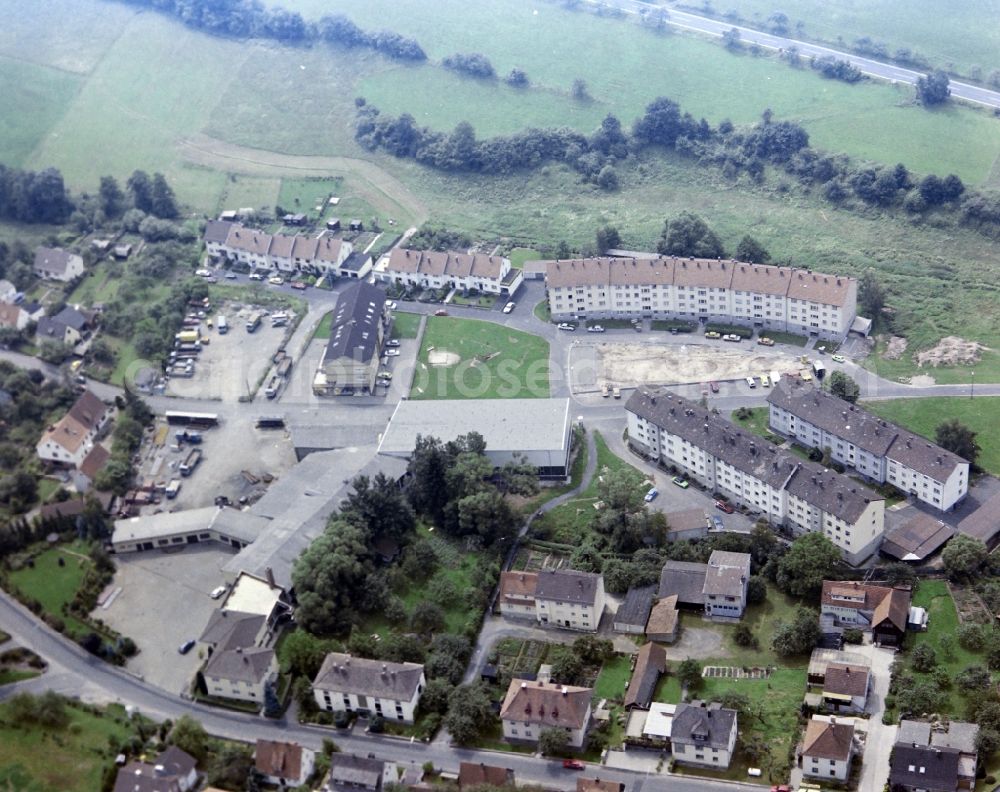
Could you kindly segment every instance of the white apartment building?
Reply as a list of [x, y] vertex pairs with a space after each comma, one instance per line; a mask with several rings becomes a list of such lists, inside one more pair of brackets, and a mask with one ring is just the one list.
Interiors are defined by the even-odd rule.
[[277, 658], [273, 650], [251, 646], [245, 647], [238, 647], [230, 649], [220, 649], [214, 652], [201, 671], [209, 696], [263, 704], [265, 688], [268, 684], [276, 685], [278, 674]]
[[411, 663], [394, 663], [356, 657], [341, 653], [330, 653], [326, 657], [313, 684], [314, 695], [319, 708], [330, 713], [337, 710], [382, 716], [385, 720], [413, 723], [420, 697], [426, 684], [423, 665]]
[[746, 608], [748, 585], [750, 575], [751, 555], [744, 553], [716, 550], [711, 553], [707, 566], [703, 592], [705, 599], [705, 614], [713, 617], [740, 618]]
[[210, 259], [239, 262], [253, 269], [273, 270], [284, 273], [304, 272], [316, 275], [342, 274], [341, 268], [353, 251], [352, 245], [344, 240], [324, 235], [314, 238], [297, 235], [292, 236], [269, 233], [231, 222], [213, 220], [207, 223], [204, 235], [206, 250]]
[[534, 595], [537, 620], [543, 625], [550, 625], [562, 628], [594, 632], [598, 629], [606, 602], [603, 578], [597, 574], [563, 569], [538, 571]]
[[596, 258], [546, 262], [546, 281], [551, 316], [558, 321], [576, 317], [589, 319], [645, 317], [727, 322], [829, 338], [844, 338], [855, 318], [857, 283], [854, 278], [810, 272], [802, 269], [717, 260], [661, 257], [646, 259], [624, 258]]
[[671, 751], [673, 759], [681, 763], [711, 768], [727, 769], [734, 753], [738, 729], [738, 716], [735, 710], [723, 708], [719, 703], [708, 703], [697, 701], [678, 704], [675, 710], [671, 727]]
[[375, 269], [375, 277], [384, 282], [423, 288], [452, 288], [501, 295], [511, 295], [515, 293], [523, 280], [521, 270], [512, 267], [508, 258], [478, 253], [422, 251], [401, 248], [394, 248], [388, 258], [379, 262]]
[[542, 731], [549, 728], [564, 729], [567, 734], [569, 748], [580, 749], [584, 744], [591, 713], [592, 689], [515, 678], [511, 681], [500, 712], [504, 738], [516, 742], [537, 742]]
[[800, 458], [742, 430], [717, 415], [682, 397], [638, 389], [625, 405], [630, 446], [652, 459], [680, 471], [711, 491], [725, 494], [731, 501], [762, 513], [773, 525], [786, 525], [796, 533], [822, 531], [842, 552], [848, 563], [858, 564], [877, 550], [884, 531], [884, 498], [847, 477]]
[[782, 377], [768, 396], [770, 428], [810, 448], [829, 449], [832, 459], [879, 483], [888, 482], [909, 495], [942, 511], [948, 511], [965, 496], [968, 490], [969, 464], [959, 456], [868, 412], [862, 408], [838, 398], [796, 377]]

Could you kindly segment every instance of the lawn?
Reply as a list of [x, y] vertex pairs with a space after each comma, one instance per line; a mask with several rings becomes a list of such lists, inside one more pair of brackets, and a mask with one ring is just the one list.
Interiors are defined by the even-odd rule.
[[[777, 343], [795, 346], [804, 347], [809, 338], [795, 334], [782, 331], [777, 331], [767, 330], [761, 332], [761, 335], [772, 339]], [[830, 346], [829, 341], [826, 346]]]
[[[335, 177], [316, 177], [303, 179], [282, 179], [276, 204], [291, 213], [304, 213], [314, 220], [322, 217], [328, 206], [328, 198], [332, 195], [338, 196], [342, 188], [342, 179]], [[332, 212], [337, 215], [339, 206]], [[318, 212], [315, 207], [320, 207]]]
[[604, 664], [594, 686], [593, 692], [596, 699], [606, 699], [616, 701], [622, 701], [631, 677], [631, 655], [616, 655]]
[[733, 422], [747, 430], [770, 441], [783, 442], [782, 438], [772, 432], [769, 428], [769, 407], [758, 407], [756, 408], [746, 408], [751, 414], [748, 418], [738, 418], [735, 411], [732, 416]]
[[[121, 266], [110, 265], [107, 261], [103, 261], [90, 270], [80, 283], [67, 299], [69, 303], [91, 306], [98, 302], [109, 302], [115, 298], [122, 284], [120, 272]], [[112, 273], [110, 269], [116, 269], [118, 273]]]
[[23, 163], [40, 140], [53, 126], [72, 101], [82, 82], [79, 77], [56, 69], [4, 57], [0, 57], [0, 96], [4, 96], [4, 112], [0, 122], [0, 163], [17, 166]]
[[393, 328], [392, 337], [399, 339], [415, 339], [418, 337], [420, 324], [422, 315], [398, 310], [393, 312]]
[[682, 699], [682, 686], [680, 680], [674, 675], [669, 673], [661, 676], [656, 687], [653, 700], [657, 702], [670, 703], [680, 703]]
[[330, 338], [332, 325], [333, 312], [326, 313], [317, 325], [312, 337], [313, 340], [327, 340]]
[[548, 300], [543, 300], [534, 306], [533, 312], [536, 318], [547, 323], [551, 322], [551, 313]]
[[933, 440], [937, 425], [953, 417], [977, 433], [977, 441], [981, 447], [978, 464], [991, 473], [1000, 474], [1000, 439], [995, 430], [1000, 422], [1000, 397], [979, 397], [972, 399], [961, 397], [932, 397], [919, 399], [905, 399], [863, 402], [863, 406], [875, 414], [897, 423], [911, 431]]
[[0, 668], [0, 685], [10, 684], [34, 678], [40, 675], [38, 671]]
[[537, 510], [544, 504], [580, 486], [587, 463], [588, 455], [588, 449], [584, 433], [581, 429], [575, 429], [573, 441], [574, 454], [571, 466], [569, 482], [561, 485], [547, 486], [542, 486], [538, 494], [531, 498], [523, 501], [519, 508], [521, 514], [527, 515]]
[[[538, 336], [502, 327], [490, 322], [444, 317], [428, 317], [419, 354], [410, 399], [545, 398], [549, 397], [549, 343]], [[429, 365], [431, 352], [453, 356], [442, 365]]]
[[100, 789], [104, 770], [112, 766], [120, 746], [134, 734], [133, 727], [126, 718], [122, 707], [112, 705], [101, 717], [85, 710], [78, 704], [66, 702], [70, 721], [66, 729], [55, 730], [24, 723], [12, 723], [8, 714], [9, 704], [0, 704], [0, 789], [23, 792], [88, 792]]
[[521, 269], [526, 261], [539, 260], [543, 258], [540, 251], [530, 248], [517, 247], [512, 249], [508, 255], [512, 267]]
[[[83, 624], [63, 613], [63, 607], [72, 601], [91, 563], [88, 558], [79, 558], [89, 552], [89, 543], [76, 541], [70, 544], [51, 547], [43, 550], [35, 556], [33, 567], [24, 567], [9, 573], [10, 582], [19, 589], [24, 596], [34, 598], [40, 602], [45, 612], [64, 619], [70, 632], [86, 629]], [[64, 561], [64, 566], [59, 565], [60, 558]]]
[[615, 471], [625, 468], [630, 468], [638, 473], [640, 471], [613, 453], [599, 432], [593, 432], [597, 449], [597, 471], [593, 479], [587, 487], [575, 497], [537, 518], [532, 524], [532, 532], [536, 537], [572, 545], [579, 545], [588, 534], [593, 517], [596, 513], [594, 505], [599, 499], [599, 477], [604, 470]]
[[103, 337], [116, 352], [116, 364], [109, 380], [111, 384], [121, 385], [125, 382], [127, 377], [132, 376], [137, 373], [134, 369], [134, 364], [141, 359], [133, 344], [112, 336], [104, 335]]

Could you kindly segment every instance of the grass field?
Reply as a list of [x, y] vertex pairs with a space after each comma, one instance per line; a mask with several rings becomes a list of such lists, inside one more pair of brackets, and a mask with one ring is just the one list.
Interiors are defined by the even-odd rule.
[[333, 312], [331, 311], [323, 316], [323, 317], [317, 325], [312, 337], [313, 340], [327, 340], [330, 338], [332, 326]]
[[400, 339], [414, 339], [418, 337], [420, 323], [422, 315], [399, 310], [393, 312], [393, 337]]
[[[984, 3], [977, 0], [951, 0], [945, 8], [933, 0], [839, 0], [835, 4], [816, 0], [785, 0], [779, 7], [790, 18], [795, 38], [804, 34], [794, 32], [796, 24], [803, 21], [805, 37], [836, 44], [841, 37], [848, 45], [863, 36], [886, 42], [891, 52], [904, 47], [923, 54], [938, 68], [952, 67], [966, 74], [971, 66], [978, 65], [987, 73], [993, 68], [1000, 68], [1000, 8], [994, 3]], [[778, 7], [770, 0], [730, 0], [721, 8], [736, 11], [754, 27], [765, 21]], [[699, 3], [687, 2], [693, 9]]]
[[[428, 317], [418, 358], [418, 363], [410, 399], [499, 398], [547, 398], [549, 394], [548, 342], [537, 336], [522, 332], [498, 327], [495, 323], [446, 317]], [[432, 350], [440, 354], [446, 352], [457, 356], [459, 360], [450, 365], [429, 365], [428, 360]]]
[[756, 408], [749, 408], [751, 413], [750, 417], [745, 419], [736, 418], [735, 411], [732, 417], [733, 422], [753, 433], [766, 439], [773, 439], [782, 440], [778, 436], [771, 432], [769, 426], [769, 411], [767, 407], [760, 407]]
[[605, 698], [616, 701], [622, 701], [631, 677], [631, 657], [627, 655], [616, 655], [603, 665], [595, 683], [593, 691], [595, 699]]
[[508, 256], [512, 266], [519, 269], [522, 268], [525, 262], [531, 260], [538, 260], [542, 258], [541, 252], [532, 248], [527, 248], [519, 247], [511, 250]]
[[8, 714], [9, 704], [1, 704], [0, 709], [0, 788], [14, 792], [90, 792], [101, 788], [102, 775], [106, 767], [112, 766], [120, 745], [133, 735], [133, 729], [126, 719], [122, 707], [111, 706], [105, 715], [99, 717], [70, 704], [66, 707], [71, 721], [65, 729], [55, 731], [34, 725], [12, 722]]
[[0, 96], [4, 97], [4, 112], [0, 120], [0, 162], [17, 166], [24, 162], [41, 139], [55, 123], [79, 89], [81, 81], [78, 76], [54, 69], [0, 57]]
[[920, 399], [906, 399], [864, 402], [865, 408], [875, 413], [933, 441], [937, 425], [948, 419], [955, 418], [977, 433], [977, 441], [981, 447], [978, 464], [991, 473], [1000, 474], [1000, 441], [995, 430], [1000, 421], [1000, 397], [978, 397], [974, 399], [958, 397], [933, 397]]
[[[79, 558], [90, 550], [87, 543], [77, 541], [68, 545], [61, 545], [46, 549], [35, 556], [33, 567], [26, 567], [9, 573], [10, 580], [23, 594], [39, 601], [45, 612], [64, 619], [70, 633], [85, 629], [81, 623], [71, 617], [65, 617], [63, 607], [72, 601], [91, 563], [88, 558]], [[64, 561], [64, 566], [59, 565], [60, 558]]]
[[0, 668], [0, 685], [9, 684], [34, 678], [38, 676], [40, 672], [28, 670], [12, 669]]
[[680, 681], [674, 674], [664, 674], [660, 679], [654, 693], [654, 701], [666, 703], [680, 703], [682, 696], [682, 686]]

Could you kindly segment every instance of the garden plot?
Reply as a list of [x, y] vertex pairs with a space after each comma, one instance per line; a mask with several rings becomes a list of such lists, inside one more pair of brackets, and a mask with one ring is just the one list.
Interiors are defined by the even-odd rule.
[[728, 666], [724, 667], [710, 666], [703, 667], [702, 678], [738, 679], [765, 679], [770, 676], [772, 669], [760, 667], [734, 667]]

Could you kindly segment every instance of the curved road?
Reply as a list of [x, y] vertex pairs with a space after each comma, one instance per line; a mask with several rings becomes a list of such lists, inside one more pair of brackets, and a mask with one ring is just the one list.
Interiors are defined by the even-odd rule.
[[[742, 41], [775, 50], [787, 50], [794, 47], [805, 57], [820, 57], [829, 56], [848, 61], [867, 75], [888, 81], [914, 85], [924, 73], [888, 63], [829, 48], [821, 45], [789, 38], [675, 9], [669, 9], [668, 23], [675, 27], [717, 37], [734, 28], [740, 32]], [[994, 108], [1000, 108], [1000, 92], [962, 82], [951, 80], [950, 85], [952, 97]], [[641, 12], [662, 9], [661, 5], [640, 0], [602, 0], [611, 3], [628, 13], [637, 14]]]

